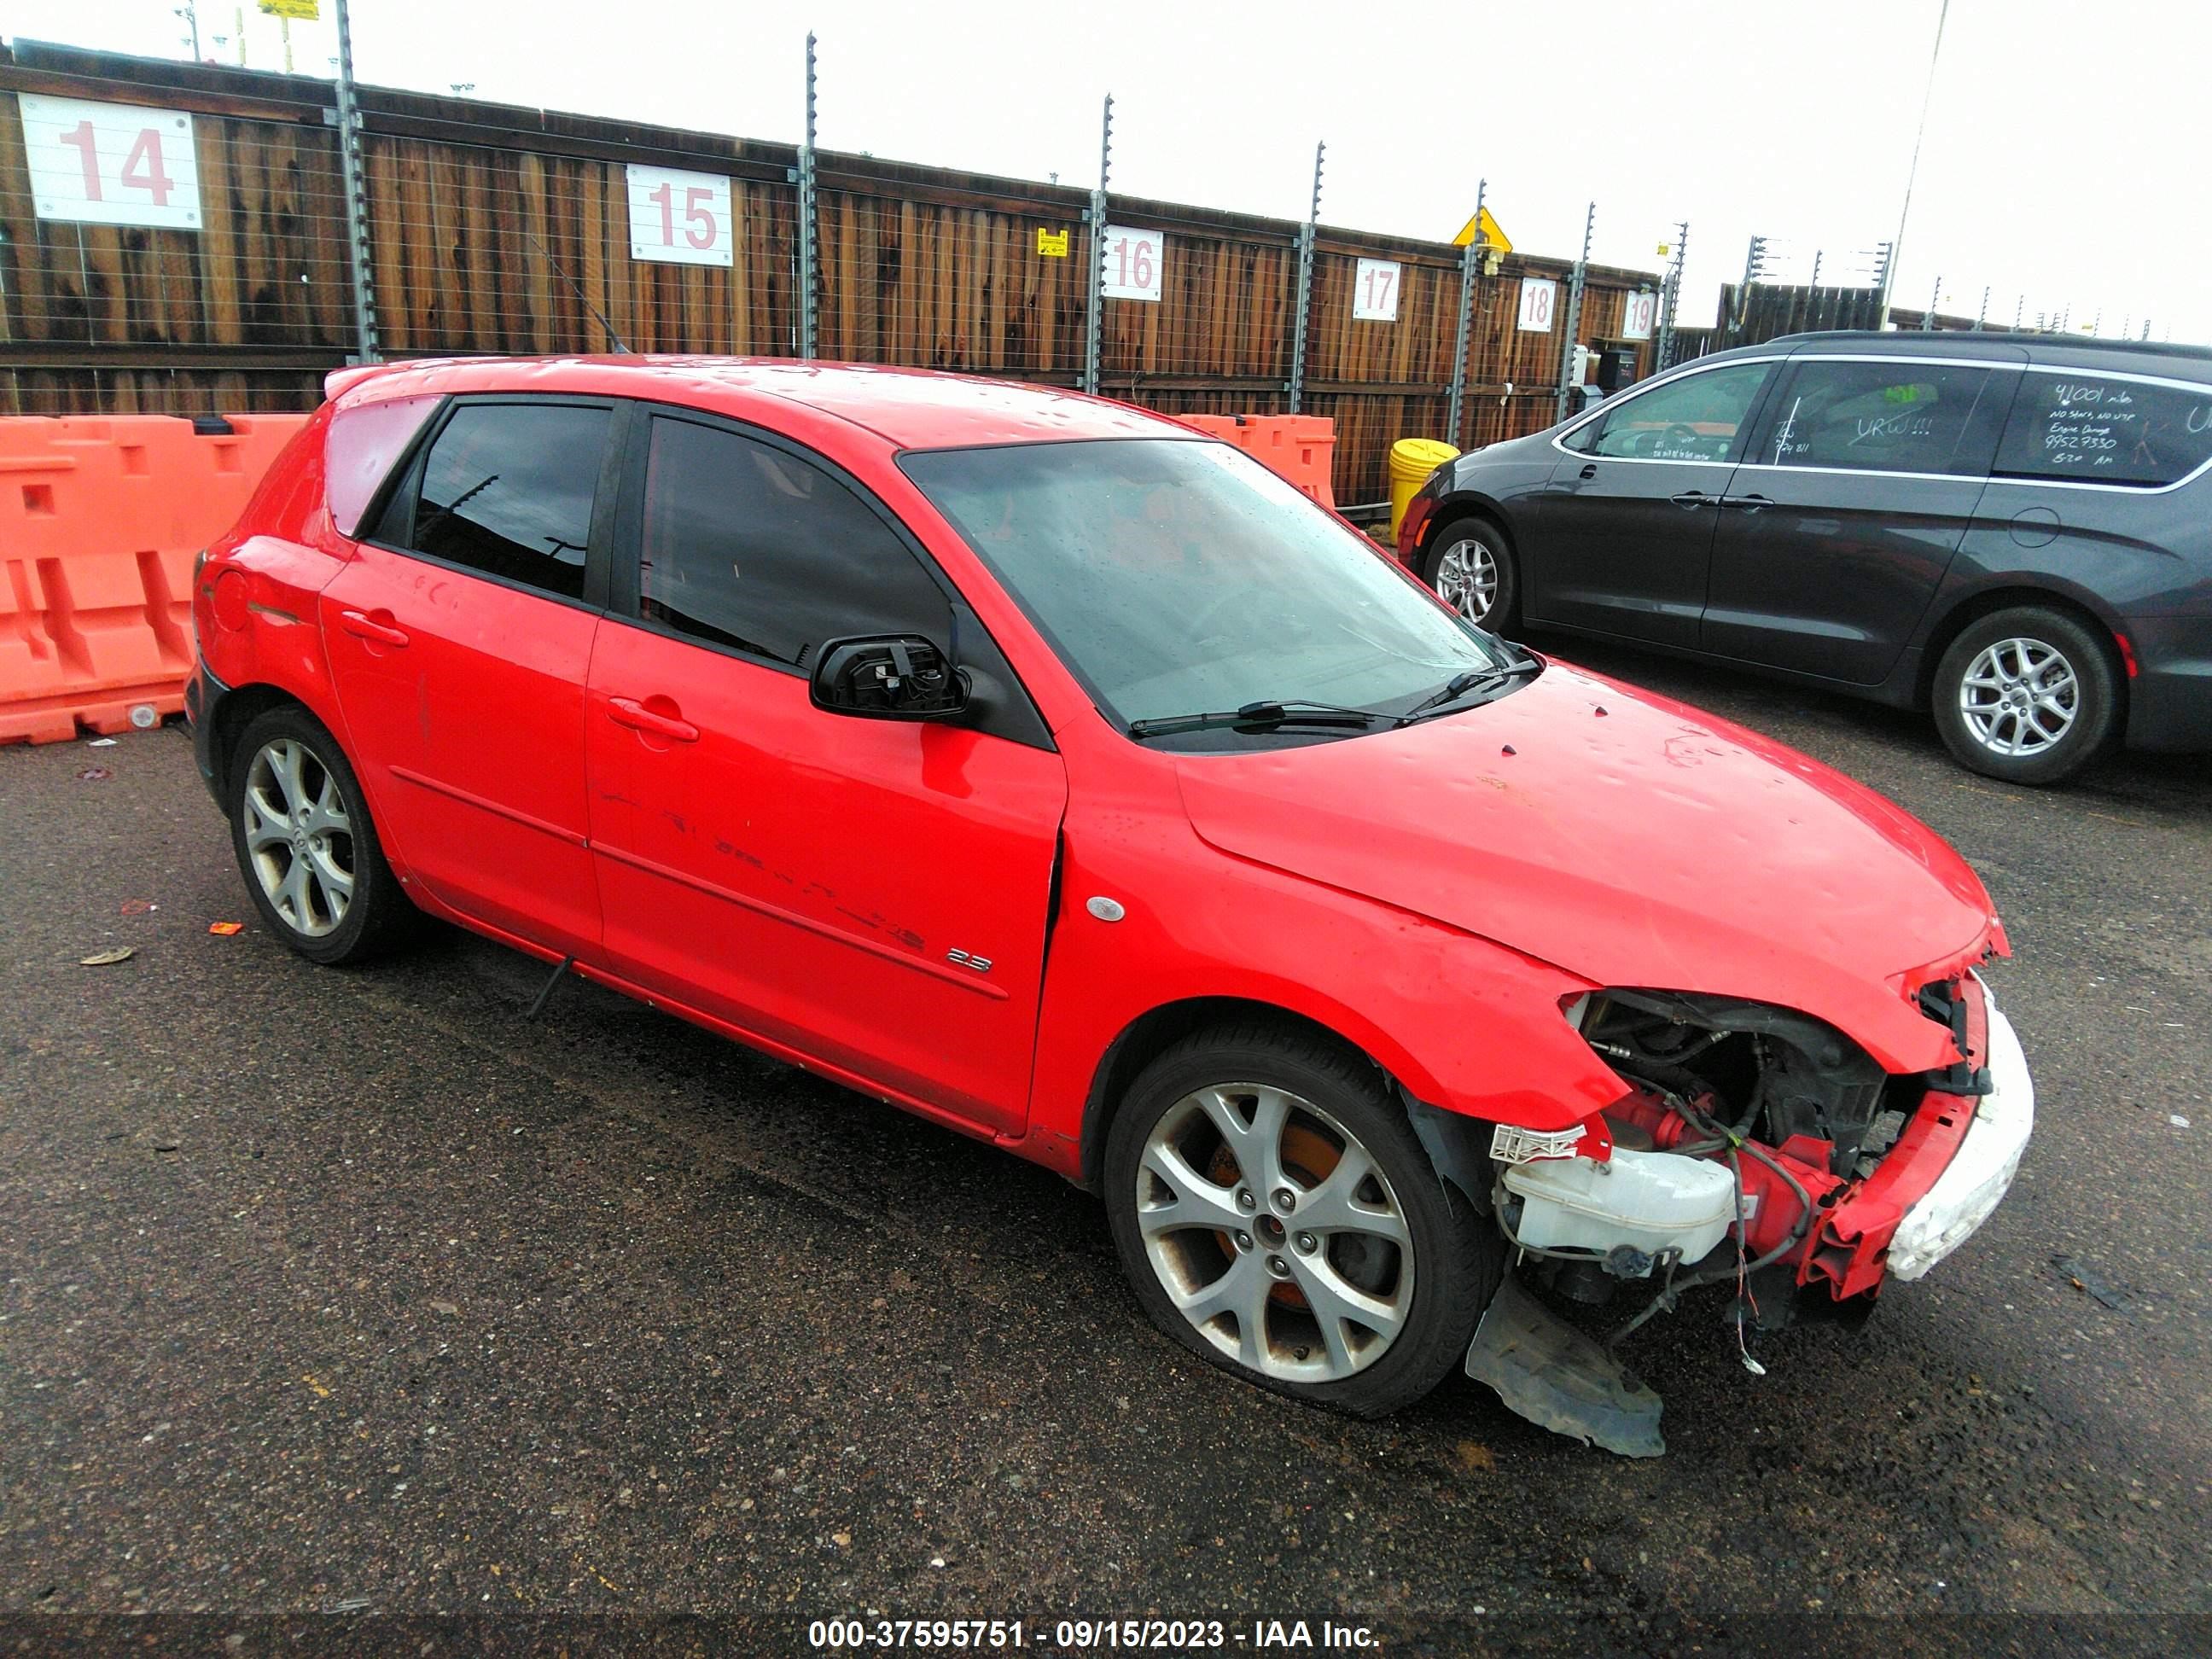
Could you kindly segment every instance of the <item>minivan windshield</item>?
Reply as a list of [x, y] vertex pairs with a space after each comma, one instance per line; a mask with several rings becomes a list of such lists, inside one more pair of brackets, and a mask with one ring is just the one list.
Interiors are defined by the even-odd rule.
[[[1267, 702], [1404, 714], [1459, 677], [1503, 671], [1519, 661], [1513, 651], [1430, 600], [1387, 564], [1374, 545], [1231, 446], [1200, 440], [1114, 439], [920, 452], [901, 457], [902, 468], [968, 541], [1110, 715], [1127, 726]], [[1352, 720], [1338, 735], [1363, 729]]]

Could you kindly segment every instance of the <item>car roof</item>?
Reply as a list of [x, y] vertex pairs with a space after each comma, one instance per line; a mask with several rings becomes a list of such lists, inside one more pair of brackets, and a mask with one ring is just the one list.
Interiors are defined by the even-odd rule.
[[2130, 367], [2144, 368], [2146, 359], [2194, 364], [2212, 362], [2212, 346], [1999, 330], [1881, 331], [1841, 330], [1802, 332], [1775, 337], [1767, 345], [1797, 349], [1841, 345], [1878, 345], [1887, 353], [1955, 355], [1981, 345], [2008, 356], [2024, 349], [2032, 362], [2063, 359], [2073, 365], [2098, 356], [2126, 361]]
[[896, 448], [924, 449], [1115, 437], [1198, 439], [1203, 435], [1180, 422], [1072, 390], [897, 367], [782, 359], [624, 354], [552, 358], [486, 357], [430, 360], [335, 372], [325, 384], [333, 400], [361, 390], [362, 399], [433, 392], [522, 392], [621, 396], [660, 400], [739, 417], [769, 416], [762, 401], [802, 406], [868, 430]]

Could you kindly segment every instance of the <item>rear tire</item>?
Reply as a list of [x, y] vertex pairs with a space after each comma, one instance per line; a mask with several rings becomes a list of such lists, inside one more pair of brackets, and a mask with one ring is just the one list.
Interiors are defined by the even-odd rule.
[[1422, 569], [1423, 579], [1463, 617], [1490, 632], [1501, 635], [1519, 627], [1518, 572], [1510, 544], [1504, 532], [1494, 522], [1481, 517], [1465, 517], [1441, 526], [1432, 535]]
[[1323, 1037], [1286, 1026], [1254, 1021], [1205, 1030], [1174, 1044], [1153, 1060], [1130, 1089], [1108, 1135], [1103, 1184], [1116, 1248], [1139, 1302], [1164, 1334], [1201, 1358], [1265, 1389], [1361, 1416], [1383, 1415], [1426, 1396], [1459, 1364], [1504, 1268], [1504, 1243], [1459, 1192], [1440, 1178], [1372, 1064]]
[[358, 780], [333, 736], [302, 707], [286, 705], [266, 711], [246, 726], [227, 769], [228, 813], [235, 853], [249, 896], [270, 932], [310, 961], [335, 965], [364, 961], [398, 942], [418, 916], [384, 857]]
[[2109, 640], [2071, 615], [2039, 605], [2000, 611], [1969, 624], [1945, 652], [1936, 668], [1931, 691], [1935, 722], [1948, 748], [1960, 763], [1983, 775], [2021, 785], [2049, 786], [2072, 776], [2108, 747], [2119, 732], [2123, 693], [2120, 667]]

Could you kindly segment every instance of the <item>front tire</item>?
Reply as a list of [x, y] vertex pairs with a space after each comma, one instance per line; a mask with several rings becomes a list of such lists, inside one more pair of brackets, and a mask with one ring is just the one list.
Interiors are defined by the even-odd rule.
[[1433, 533], [1422, 569], [1423, 579], [1462, 617], [1490, 632], [1501, 635], [1517, 627], [1519, 619], [1518, 574], [1510, 540], [1495, 523], [1480, 517], [1466, 517], [1443, 525]]
[[1165, 1334], [1203, 1358], [1266, 1389], [1363, 1416], [1383, 1415], [1424, 1397], [1459, 1363], [1504, 1269], [1504, 1246], [1462, 1195], [1440, 1179], [1374, 1066], [1318, 1036], [1257, 1022], [1210, 1029], [1176, 1042], [1151, 1062], [1131, 1089], [1109, 1131], [1103, 1173], [1110, 1224], [1124, 1269], [1146, 1310]]
[[2052, 785], [2073, 775], [2108, 747], [2118, 731], [2122, 699], [2120, 672], [2108, 641], [2070, 615], [2037, 605], [1996, 611], [1970, 624], [1947, 649], [1938, 664], [1932, 688], [1933, 712], [1939, 732], [1955, 759], [1984, 775], [2023, 785]]
[[239, 739], [228, 770], [228, 808], [235, 854], [250, 896], [267, 927], [300, 955], [331, 965], [363, 961], [395, 942], [416, 914], [384, 857], [356, 776], [331, 733], [302, 708], [283, 705], [252, 720]]

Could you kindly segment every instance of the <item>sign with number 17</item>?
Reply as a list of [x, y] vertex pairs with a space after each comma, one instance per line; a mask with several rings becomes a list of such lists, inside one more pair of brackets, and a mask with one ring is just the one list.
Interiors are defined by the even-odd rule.
[[24, 94], [18, 100], [34, 210], [40, 219], [118, 225], [199, 229], [202, 223], [192, 118], [182, 111]]
[[1353, 295], [1353, 319], [1396, 321], [1401, 267], [1398, 263], [1362, 258], [1357, 263]]
[[639, 260], [733, 267], [733, 233], [730, 179], [724, 176], [631, 164], [627, 166], [627, 187], [632, 256]]

